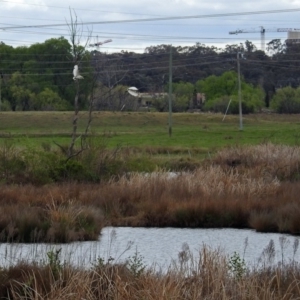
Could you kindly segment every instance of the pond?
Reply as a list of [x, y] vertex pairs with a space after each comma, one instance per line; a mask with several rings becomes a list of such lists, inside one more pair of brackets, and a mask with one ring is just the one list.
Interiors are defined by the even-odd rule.
[[226, 256], [231, 257], [236, 251], [242, 259], [243, 257], [248, 266], [257, 266], [267, 260], [265, 248], [273, 241], [275, 250], [272, 263], [295, 261], [300, 262], [300, 252], [297, 247], [299, 242], [298, 238], [290, 235], [273, 233], [258, 233], [252, 230], [224, 229], [191, 229], [169, 228], [143, 228], [121, 227], [107, 227], [103, 229], [98, 241], [86, 242], [78, 242], [67, 244], [27, 244], [15, 243], [17, 244], [4, 243], [0, 244], [0, 257], [2, 266], [12, 265], [21, 260], [41, 262], [47, 258], [47, 252], [52, 251], [60, 250], [60, 255], [61, 261], [65, 261], [74, 265], [88, 268], [95, 263], [100, 258], [106, 261], [110, 258], [115, 262], [122, 262], [129, 258], [137, 254], [148, 267], [157, 266], [162, 269], [168, 268], [174, 261], [178, 261], [178, 254], [184, 249], [190, 251], [196, 259], [199, 251], [204, 245], [214, 250], [220, 249]]

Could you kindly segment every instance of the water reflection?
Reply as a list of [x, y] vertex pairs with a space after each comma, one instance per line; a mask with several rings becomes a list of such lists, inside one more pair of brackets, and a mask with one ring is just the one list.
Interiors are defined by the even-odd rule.
[[[46, 259], [48, 251], [61, 249], [61, 260], [79, 266], [90, 267], [99, 257], [106, 261], [111, 257], [116, 262], [120, 262], [124, 261], [129, 257], [134, 256], [136, 252], [143, 256], [143, 262], [149, 266], [157, 265], [162, 268], [166, 268], [170, 266], [171, 262], [178, 259], [178, 255], [182, 248], [187, 245], [196, 258], [200, 249], [205, 245], [214, 249], [221, 249], [226, 255], [231, 256], [235, 252], [245, 259], [247, 265], [257, 265], [260, 258], [263, 258], [263, 251], [269, 244], [272, 239], [274, 243], [274, 257], [273, 264], [282, 261], [287, 262], [291, 260], [300, 261], [300, 250], [297, 249], [297, 242], [298, 238], [289, 235], [270, 233], [260, 233], [250, 230], [224, 229], [189, 229], [167, 228], [155, 228], [105, 227], [98, 241], [90, 242], [79, 242], [67, 244], [0, 244], [0, 255], [1, 265], [4, 266], [15, 264], [18, 260], [35, 261], [42, 261]], [[265, 253], [264, 261], [268, 258]]]

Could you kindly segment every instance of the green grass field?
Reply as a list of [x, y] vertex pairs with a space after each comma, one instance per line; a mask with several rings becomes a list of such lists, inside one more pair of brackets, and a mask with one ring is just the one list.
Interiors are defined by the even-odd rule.
[[[168, 113], [130, 112], [94, 112], [90, 130], [90, 134], [95, 145], [104, 141], [102, 137], [107, 137], [105, 142], [108, 147], [124, 146], [137, 147], [180, 147], [188, 150], [196, 148], [201, 149], [206, 152], [230, 145], [258, 144], [264, 142], [280, 143], [291, 145], [300, 145], [300, 115], [288, 115], [266, 114], [245, 115], [243, 119], [244, 131], [239, 131], [239, 116], [227, 116], [223, 122], [223, 114], [173, 113], [172, 118], [172, 137], [168, 135]], [[31, 146], [38, 147], [46, 143], [51, 145], [55, 143], [69, 144], [72, 128], [73, 112], [0, 112], [0, 144], [8, 139], [13, 140], [17, 146]], [[84, 131], [88, 117], [88, 112], [80, 112], [78, 123], [78, 135]]]

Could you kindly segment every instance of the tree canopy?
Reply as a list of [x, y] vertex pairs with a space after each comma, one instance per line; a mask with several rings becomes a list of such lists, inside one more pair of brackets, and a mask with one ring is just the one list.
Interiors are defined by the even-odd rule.
[[[174, 102], [174, 111], [186, 110], [195, 93], [205, 93], [208, 107], [213, 101], [227, 102], [227, 98], [237, 99], [237, 51], [243, 52], [247, 60], [240, 60], [241, 70], [243, 97], [251, 107], [269, 106], [274, 98], [272, 108], [278, 107], [275, 96], [277, 90], [288, 86], [295, 88], [300, 87], [300, 63], [298, 58], [300, 45], [296, 44], [283, 43], [279, 40], [273, 40], [267, 44], [267, 52], [259, 51], [251, 41], [247, 41], [243, 44], [226, 45], [223, 49], [198, 43], [193, 46], [184, 46], [172, 47], [173, 59], [173, 90], [175, 95]], [[74, 85], [72, 73], [74, 65], [74, 53], [68, 40], [63, 37], [49, 39], [42, 43], [37, 43], [27, 47], [21, 46], [15, 48], [0, 42], [0, 61], [2, 109], [21, 110], [70, 109], [74, 98]], [[96, 109], [118, 109], [125, 104], [127, 95], [121, 95], [122, 92], [126, 93], [126, 87], [135, 86], [142, 92], [154, 93], [167, 91], [168, 82], [170, 45], [161, 45], [147, 47], [143, 53], [138, 53], [123, 51], [119, 53], [102, 53], [96, 50], [90, 52], [85, 49], [79, 49], [81, 57], [79, 68], [85, 79], [81, 83], [79, 108], [84, 109], [92, 95], [96, 95]], [[97, 90], [96, 94], [92, 93], [93, 88]], [[158, 103], [162, 110], [165, 106]]]

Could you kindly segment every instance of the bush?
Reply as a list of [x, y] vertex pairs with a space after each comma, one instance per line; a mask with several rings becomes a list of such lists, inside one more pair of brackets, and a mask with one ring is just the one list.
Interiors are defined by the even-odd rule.
[[[214, 100], [206, 102], [204, 106], [204, 111], [209, 111], [225, 113], [229, 103], [230, 99], [229, 95], [228, 97], [224, 97], [218, 98]], [[239, 101], [233, 96], [228, 109], [227, 114], [239, 114]], [[242, 101], [242, 110], [243, 114], [245, 114], [254, 113], [256, 109], [255, 105], [251, 102]]]
[[277, 91], [276, 95], [273, 98], [271, 102], [271, 108], [275, 110], [278, 113], [286, 113], [293, 114], [300, 113], [300, 88], [295, 89], [291, 87], [286, 87]]
[[181, 159], [177, 159], [171, 160], [167, 162], [162, 166], [164, 169], [176, 172], [185, 171], [193, 171], [197, 169], [200, 165], [200, 162], [196, 160], [189, 158], [179, 158]]
[[52, 176], [55, 181], [57, 181], [61, 179], [79, 179], [83, 172], [83, 166], [78, 162], [74, 160], [71, 160], [61, 159], [53, 168], [51, 171]]
[[132, 158], [127, 160], [125, 164], [126, 172], [151, 172], [155, 171], [156, 168], [156, 164], [148, 158], [146, 157], [139, 157], [137, 158]]
[[4, 145], [0, 149], [0, 182], [9, 183], [17, 183], [23, 180], [24, 176], [25, 176], [26, 164], [22, 156], [21, 150], [18, 150], [11, 141], [5, 141]]

